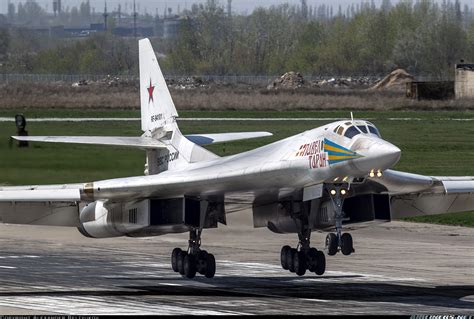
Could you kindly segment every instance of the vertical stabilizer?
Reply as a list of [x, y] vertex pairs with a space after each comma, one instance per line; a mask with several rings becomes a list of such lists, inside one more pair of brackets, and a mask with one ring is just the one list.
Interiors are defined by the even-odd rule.
[[166, 170], [181, 169], [192, 163], [202, 161], [214, 159], [218, 156], [196, 144], [195, 144], [182, 135], [176, 123], [177, 112], [149, 39], [141, 39], [139, 43], [140, 98], [141, 106], [141, 125], [144, 135], [158, 140], [163, 143], [167, 144], [167, 148], [159, 148], [146, 151], [146, 157], [145, 174], [158, 174]]
[[176, 127], [175, 119], [178, 115], [174, 104], [162, 73], [157, 60], [156, 56], [149, 39], [141, 39], [139, 42], [139, 57], [140, 91], [141, 115], [141, 127], [144, 132], [148, 131], [152, 132], [158, 129], [170, 126]]

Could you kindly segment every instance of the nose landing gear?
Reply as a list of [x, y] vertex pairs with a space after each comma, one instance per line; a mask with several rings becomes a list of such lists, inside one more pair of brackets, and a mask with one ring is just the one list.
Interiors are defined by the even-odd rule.
[[345, 255], [349, 255], [356, 251], [353, 249], [353, 242], [351, 234], [347, 233], [342, 234], [342, 223], [345, 217], [345, 215], [342, 209], [345, 197], [348, 193], [348, 187], [342, 184], [337, 185], [331, 185], [330, 187], [326, 186], [330, 195], [331, 201], [333, 205], [335, 213], [336, 229], [336, 233], [329, 233], [326, 238], [326, 248], [328, 255], [335, 255], [339, 250]]

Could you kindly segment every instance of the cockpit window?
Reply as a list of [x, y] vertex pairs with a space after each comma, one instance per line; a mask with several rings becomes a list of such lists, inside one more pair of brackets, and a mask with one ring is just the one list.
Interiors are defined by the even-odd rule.
[[340, 126], [338, 126], [333, 130], [334, 132], [335, 134]]
[[374, 127], [370, 125], [368, 125], [368, 130], [369, 128], [370, 133], [372, 133], [380, 137], [380, 134], [378, 130]]
[[338, 130], [337, 129], [337, 134], [342, 135], [344, 130], [344, 127], [340, 126]]
[[368, 133], [367, 129], [365, 125], [357, 125], [357, 129], [358, 128], [364, 133]]
[[352, 138], [357, 135], [361, 133], [360, 132], [356, 127], [352, 126], [350, 126], [346, 131], [344, 135], [345, 136], [349, 138]]

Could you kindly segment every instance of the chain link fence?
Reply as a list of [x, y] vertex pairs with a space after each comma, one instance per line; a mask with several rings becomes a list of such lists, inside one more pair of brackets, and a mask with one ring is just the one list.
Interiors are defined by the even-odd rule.
[[[0, 83], [14, 83], [19, 82], [42, 83], [52, 83], [56, 82], [73, 83], [81, 81], [106, 81], [112, 79], [128, 82], [139, 81], [138, 75], [104, 75], [82, 74], [0, 74]], [[199, 78], [203, 81], [208, 82], [214, 82], [234, 84], [266, 85], [282, 75], [168, 75], [165, 80], [177, 81], [186, 78]], [[319, 75], [317, 76], [304, 76], [305, 81], [311, 81], [330, 80], [335, 78], [340, 79], [365, 79], [369, 82], [382, 78], [376, 75], [351, 75], [343, 76]]]

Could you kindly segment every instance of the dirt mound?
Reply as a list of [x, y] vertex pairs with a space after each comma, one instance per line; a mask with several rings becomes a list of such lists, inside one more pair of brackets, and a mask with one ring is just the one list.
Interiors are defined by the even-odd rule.
[[267, 86], [267, 89], [280, 89], [278, 88], [287, 89], [294, 89], [299, 88], [304, 86], [305, 82], [305, 81], [302, 75], [298, 72], [291, 71], [284, 74], [279, 78], [275, 79], [272, 83]]
[[373, 86], [369, 89], [377, 90], [384, 89], [395, 89], [404, 88], [405, 83], [410, 82], [414, 80], [414, 77], [408, 73], [408, 72], [403, 69], [396, 69], [384, 78], [378, 82]]

